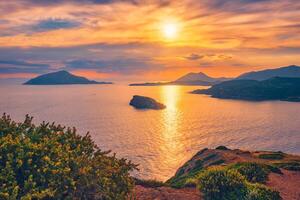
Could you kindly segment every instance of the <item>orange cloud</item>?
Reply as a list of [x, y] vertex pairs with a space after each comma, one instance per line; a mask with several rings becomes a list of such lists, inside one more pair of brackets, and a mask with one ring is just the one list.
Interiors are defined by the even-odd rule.
[[[90, 1], [81, 2], [76, 0], [66, 2], [60, 1], [41, 3], [34, 1], [28, 4], [21, 0], [10, 2], [0, 2], [0, 48], [7, 48], [16, 49], [25, 48], [30, 49], [35, 48], [48, 49], [44, 54], [48, 62], [54, 63], [52, 67], [56, 69], [63, 68], [67, 60], [92, 60], [96, 62], [105, 60], [119, 66], [111, 67], [111, 72], [95, 72], [99, 70], [84, 65], [74, 73], [94, 78], [105, 78], [122, 76], [137, 77], [142, 74], [149, 78], [161, 80], [171, 79], [188, 71], [203, 71], [213, 75], [232, 76], [252, 69], [294, 64], [299, 64], [300, 56], [300, 15], [299, 8], [300, 4], [299, 0], [274, 1], [208, 0], [200, 1], [191, 0], [175, 1], [136, 1], [132, 3], [128, 1], [113, 1], [109, 3], [94, 4]], [[169, 22], [175, 23], [179, 30], [175, 38], [170, 41], [165, 38], [162, 31], [164, 24]], [[59, 21], [62, 27], [53, 25], [43, 29], [36, 30], [35, 27], [46, 21], [54, 22]], [[105, 44], [106, 48], [90, 48], [84, 52], [77, 50], [86, 45]], [[143, 60], [134, 66], [129, 66], [119, 62], [129, 59]], [[29, 50], [24, 50], [24, 59], [34, 60], [37, 56]], [[64, 48], [63, 56], [57, 55], [52, 51]], [[136, 69], [127, 74], [122, 70], [125, 65], [129, 69]], [[12, 57], [14, 53], [3, 55], [3, 59], [8, 56]], [[132, 47], [128, 44], [141, 44]], [[190, 55], [190, 59], [185, 59]]]

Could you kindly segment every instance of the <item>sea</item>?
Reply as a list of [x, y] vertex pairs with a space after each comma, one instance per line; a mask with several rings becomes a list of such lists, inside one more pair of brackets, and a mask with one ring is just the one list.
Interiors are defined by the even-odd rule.
[[[85, 135], [88, 131], [97, 145], [104, 150], [110, 150], [116, 153], [118, 157], [124, 157], [139, 165], [139, 171], [133, 172], [135, 177], [147, 179], [166, 180], [175, 174], [176, 170], [200, 150], [204, 148], [214, 148], [220, 145], [224, 145], [230, 148], [236, 148], [254, 151], [261, 150], [281, 151], [294, 154], [300, 154], [300, 103], [294, 102], [270, 101], [257, 102], [217, 99], [209, 96], [189, 93], [190, 91], [205, 87], [197, 86], [130, 86], [125, 83], [118, 83], [111, 85], [71, 85], [33, 86], [9, 83], [11, 84], [0, 84], [0, 113], [8, 113], [15, 121], [23, 121], [26, 114], [34, 117], [34, 123], [40, 123], [44, 121], [51, 122], [77, 128], [78, 134]], [[168, 107], [163, 110], [138, 110], [128, 105], [133, 95], [142, 95], [154, 98]]]

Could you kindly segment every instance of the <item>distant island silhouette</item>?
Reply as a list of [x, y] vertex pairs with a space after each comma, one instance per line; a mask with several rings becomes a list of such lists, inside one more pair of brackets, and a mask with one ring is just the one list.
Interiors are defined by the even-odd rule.
[[52, 73], [48, 73], [29, 80], [30, 81], [25, 82], [24, 85], [56, 85], [75, 84], [112, 84], [112, 82], [99, 82], [91, 80], [88, 80], [87, 78], [79, 76], [74, 75], [68, 72], [68, 71], [63, 70], [61, 71], [54, 72]]
[[273, 69], [268, 69], [259, 71], [255, 71], [242, 74], [235, 79], [242, 79], [259, 80], [257, 81], [266, 80], [275, 77], [285, 77], [296, 78], [300, 78], [300, 67], [296, 65], [289, 65], [291, 66], [287, 66]]
[[256, 101], [271, 100], [291, 101], [300, 102], [300, 78], [275, 77], [276, 78], [272, 78], [265, 80], [261, 81], [253, 80], [236, 80], [226, 81], [215, 85], [208, 89], [200, 89], [192, 91], [192, 93], [197, 94], [205, 94], [210, 95], [215, 98], [230, 99], [236, 99]]
[[128, 85], [130, 86], [151, 86], [174, 85], [191, 85], [208, 86], [212, 86], [223, 82], [226, 81], [238, 79], [239, 80], [247, 79], [248, 80], [256, 80], [258, 81], [265, 80], [276, 77], [281, 77], [300, 78], [300, 67], [296, 65], [291, 65], [289, 66], [281, 67], [273, 69], [269, 69], [258, 71], [253, 71], [241, 74], [235, 78], [228, 78], [224, 77], [216, 78], [211, 77], [202, 72], [196, 73], [189, 73], [173, 81], [167, 82], [152, 82], [136, 83], [132, 83]]
[[227, 78], [223, 77], [219, 78], [214, 78], [207, 75], [201, 72], [197, 73], [189, 73], [181, 77], [174, 81], [168, 82], [155, 82], [137, 83], [133, 83], [128, 85], [131, 86], [152, 86], [171, 85], [193, 85], [210, 86], [224, 81], [231, 80], [231, 78]]
[[231, 99], [235, 99], [255, 101], [272, 100], [291, 101], [300, 102], [300, 67], [295, 65], [290, 65], [290, 66], [251, 72], [245, 73], [232, 80], [223, 82], [216, 84], [211, 87], [207, 89], [200, 89], [192, 91], [191, 93], [196, 94], [205, 94], [209, 95], [214, 98]]

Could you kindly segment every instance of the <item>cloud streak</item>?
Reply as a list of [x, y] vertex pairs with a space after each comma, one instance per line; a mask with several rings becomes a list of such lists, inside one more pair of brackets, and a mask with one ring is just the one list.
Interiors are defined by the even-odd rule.
[[0, 73], [5, 73], [9, 74], [14, 73], [43, 73], [49, 70], [50, 69], [50, 65], [41, 63], [34, 63], [25, 61], [15, 60], [0, 60]]
[[[203, 71], [216, 75], [226, 73], [230, 76], [249, 70], [281, 65], [299, 64], [300, 34], [299, 24], [300, 18], [300, 2], [296, 0], [234, 0], [230, 1], [222, 0], [205, 0], [201, 1], [191, 0], [176, 1], [166, 0], [128, 0], [124, 1], [118, 0], [15, 0], [15, 1], [0, 1], [0, 60], [11, 63], [0, 63], [1, 73], [41, 73], [60, 69], [79, 70], [88, 70], [108, 74], [131, 75], [135, 74], [139, 76], [152, 73], [153, 79], [170, 79], [190, 71]], [[162, 34], [162, 28], [168, 21], [175, 21], [179, 26], [178, 38], [172, 41], [167, 41]], [[157, 78], [158, 73], [163, 75]], [[205, 65], [205, 69], [200, 68]]]
[[40, 21], [32, 27], [33, 31], [37, 31], [37, 32], [41, 31], [45, 31], [61, 29], [66, 29], [78, 27], [81, 24], [75, 21], [66, 20], [62, 19], [48, 19], [46, 20], [42, 20]]

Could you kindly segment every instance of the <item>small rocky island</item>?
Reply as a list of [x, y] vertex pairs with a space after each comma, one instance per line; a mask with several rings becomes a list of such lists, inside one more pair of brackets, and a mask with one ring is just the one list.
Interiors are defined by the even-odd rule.
[[156, 101], [156, 100], [149, 97], [142, 96], [136, 95], [134, 95], [129, 104], [137, 109], [153, 109], [157, 110], [166, 108], [166, 106]]
[[75, 84], [112, 84], [112, 82], [99, 82], [92, 80], [88, 80], [87, 78], [79, 76], [74, 75], [68, 72], [69, 71], [61, 70], [63, 71], [59, 71], [42, 75], [39, 76], [28, 81], [23, 84], [26, 85], [56, 85]]

